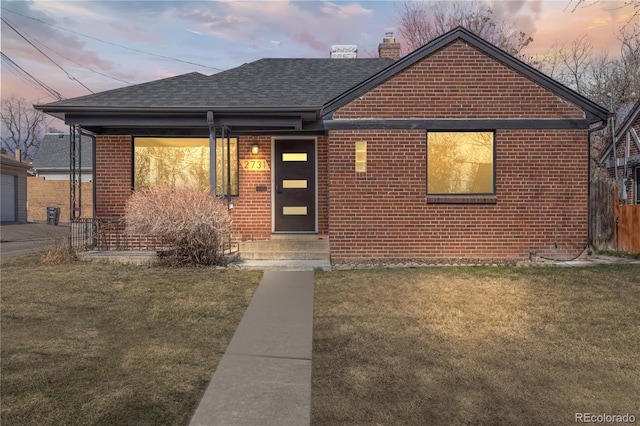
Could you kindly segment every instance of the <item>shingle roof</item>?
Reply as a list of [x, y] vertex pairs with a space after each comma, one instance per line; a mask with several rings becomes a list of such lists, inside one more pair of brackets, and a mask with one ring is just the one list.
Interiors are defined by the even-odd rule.
[[192, 108], [196, 107], [211, 108], [232, 108], [309, 107], [321, 106], [393, 63], [391, 59], [379, 58], [363, 59], [263, 59], [216, 74], [207, 76], [197, 73], [192, 73], [47, 104], [46, 107], [93, 108]]
[[[67, 134], [58, 134], [53, 133], [46, 134], [41, 143], [40, 147], [33, 160], [32, 167], [37, 170], [54, 170], [56, 169], [68, 171], [70, 162], [70, 136]], [[84, 136], [82, 139], [81, 145], [82, 163], [81, 168], [88, 169], [92, 168], [93, 150], [91, 138]]]

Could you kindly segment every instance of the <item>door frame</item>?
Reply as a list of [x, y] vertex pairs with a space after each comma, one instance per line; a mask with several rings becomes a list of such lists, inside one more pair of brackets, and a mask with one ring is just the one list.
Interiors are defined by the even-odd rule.
[[[287, 234], [299, 233], [300, 234], [318, 234], [318, 225], [319, 221], [318, 214], [319, 209], [318, 202], [318, 141], [316, 136], [271, 136], [271, 189], [271, 230], [272, 234], [280, 233]], [[315, 218], [314, 231], [276, 231], [275, 226], [275, 194], [275, 176], [276, 170], [275, 145], [278, 140], [308, 140], [314, 142], [315, 163], [314, 167], [315, 179]]]

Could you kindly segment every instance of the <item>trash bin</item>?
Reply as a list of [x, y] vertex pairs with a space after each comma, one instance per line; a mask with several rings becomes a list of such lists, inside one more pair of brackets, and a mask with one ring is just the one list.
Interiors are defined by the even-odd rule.
[[60, 208], [52, 207], [47, 207], [47, 225], [53, 225], [57, 226], [59, 223], [60, 212]]

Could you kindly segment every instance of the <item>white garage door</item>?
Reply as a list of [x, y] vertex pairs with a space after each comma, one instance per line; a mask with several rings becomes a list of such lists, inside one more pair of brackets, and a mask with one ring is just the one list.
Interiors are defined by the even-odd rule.
[[5, 221], [12, 222], [16, 220], [15, 213], [15, 177], [10, 175], [1, 175], [1, 186], [0, 190], [1, 196], [1, 221]]

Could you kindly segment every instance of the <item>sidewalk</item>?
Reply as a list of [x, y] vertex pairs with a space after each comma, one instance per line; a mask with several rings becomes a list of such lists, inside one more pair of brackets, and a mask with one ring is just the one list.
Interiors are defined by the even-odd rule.
[[311, 410], [311, 370], [313, 319], [313, 271], [266, 271], [261, 282], [224, 355], [190, 423], [191, 426], [238, 425], [246, 426], [253, 425], [273, 426], [288, 425], [309, 425]]

